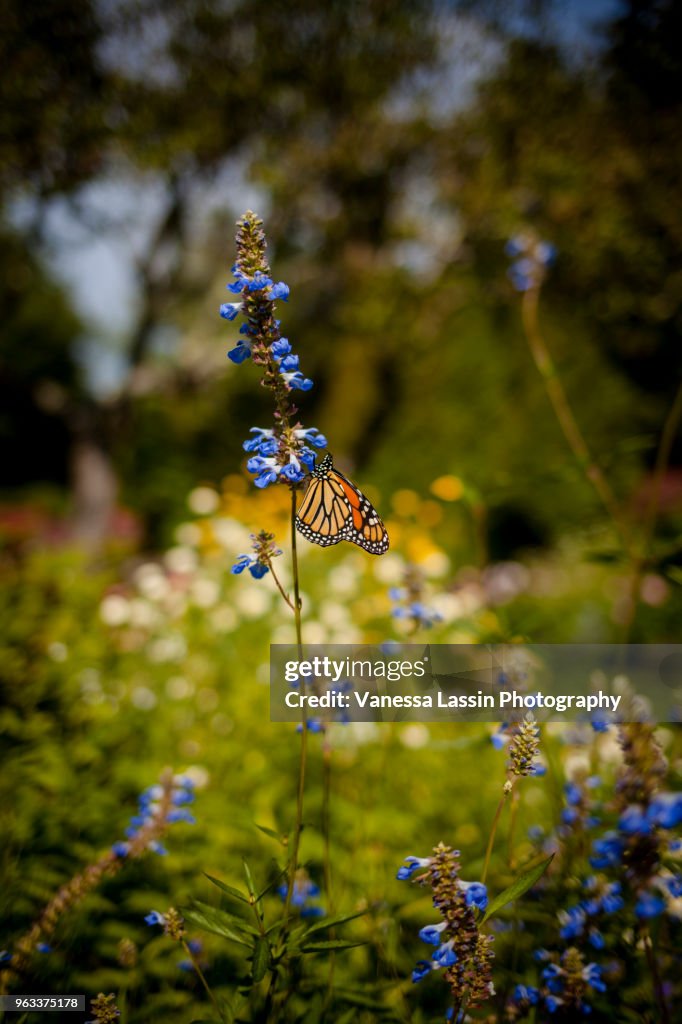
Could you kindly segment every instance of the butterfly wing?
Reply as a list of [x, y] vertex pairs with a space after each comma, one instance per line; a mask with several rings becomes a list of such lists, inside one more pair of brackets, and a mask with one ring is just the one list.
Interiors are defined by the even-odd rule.
[[322, 478], [316, 477], [312, 478], [296, 517], [296, 527], [307, 540], [322, 546], [330, 546], [338, 543], [342, 540], [347, 539], [344, 532], [351, 517], [351, 510], [341, 484], [330, 475]]
[[384, 525], [375, 508], [366, 496], [352, 483], [336, 470], [331, 470], [330, 481], [340, 487], [348, 506], [349, 514], [342, 529], [343, 539], [354, 543], [370, 553], [378, 555], [385, 553], [389, 546], [388, 534]]

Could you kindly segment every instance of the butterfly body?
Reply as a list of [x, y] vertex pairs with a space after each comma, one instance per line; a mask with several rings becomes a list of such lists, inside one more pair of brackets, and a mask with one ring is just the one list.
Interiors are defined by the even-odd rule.
[[332, 455], [326, 454], [311, 472], [311, 479], [296, 517], [296, 527], [306, 539], [323, 547], [334, 545], [344, 540], [354, 543], [370, 553], [378, 555], [385, 553], [389, 546], [388, 534], [381, 519], [371, 503], [360, 490], [333, 467]]

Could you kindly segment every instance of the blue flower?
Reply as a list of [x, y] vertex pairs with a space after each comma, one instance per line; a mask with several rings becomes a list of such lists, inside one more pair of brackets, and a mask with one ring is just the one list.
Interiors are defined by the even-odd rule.
[[571, 806], [576, 806], [580, 804], [582, 800], [582, 793], [580, 787], [573, 782], [568, 781], [564, 786], [564, 790], [567, 803]]
[[299, 356], [293, 353], [283, 358], [279, 363], [281, 373], [295, 371], [299, 371]]
[[[321, 917], [325, 915], [324, 907], [311, 905], [311, 901], [317, 899], [320, 895], [320, 887], [309, 878], [304, 870], [299, 870], [296, 874], [293, 890], [291, 896], [291, 906], [299, 910], [301, 918]], [[287, 899], [288, 889], [288, 882], [284, 881], [278, 887], [278, 894], [284, 903]]]
[[242, 554], [237, 559], [231, 568], [231, 572], [236, 575], [241, 574], [247, 567], [253, 578], [258, 579], [262, 578], [269, 570], [268, 565], [258, 562], [254, 555]]
[[253, 292], [269, 288], [273, 283], [271, 279], [260, 271], [257, 271], [251, 280], [245, 279], [247, 282], [246, 287], [249, 292]]
[[428, 961], [420, 960], [415, 966], [412, 972], [412, 982], [417, 983], [427, 976], [433, 968], [433, 965]]
[[313, 388], [313, 381], [304, 377], [300, 370], [293, 372], [283, 372], [281, 375], [290, 390], [298, 390], [307, 391]]
[[219, 312], [221, 317], [230, 321], [234, 320], [242, 309], [242, 303], [222, 303]]
[[588, 934], [588, 939], [591, 946], [596, 949], [600, 950], [604, 948], [605, 942], [603, 935], [596, 927], [590, 927]]
[[595, 732], [604, 733], [608, 732], [610, 724], [609, 719], [603, 715], [597, 714], [593, 714], [590, 720], [592, 728]]
[[291, 353], [291, 346], [287, 338], [281, 338], [270, 344], [270, 349], [275, 359], [281, 359]]
[[442, 621], [442, 615], [436, 611], [427, 607], [421, 602], [415, 601], [405, 606], [394, 608], [391, 613], [393, 617], [401, 619], [409, 619], [414, 621], [426, 628], [431, 628], [433, 624]]
[[623, 832], [629, 835], [639, 834], [644, 835], [651, 833], [651, 825], [645, 813], [644, 808], [640, 805], [632, 804], [622, 813], [619, 819], [619, 829]]
[[176, 808], [168, 813], [166, 820], [170, 824], [181, 822], [185, 822], [191, 824], [195, 824], [197, 819], [185, 808]]
[[129, 851], [129, 844], [122, 841], [118, 841], [112, 845], [112, 851], [117, 857], [122, 858], [126, 857]]
[[458, 958], [453, 949], [455, 939], [451, 939], [443, 944], [432, 954], [432, 959], [442, 967], [449, 967], [456, 963]]
[[591, 866], [596, 869], [602, 869], [619, 866], [621, 862], [623, 853], [623, 843], [620, 837], [614, 832], [608, 832], [600, 839], [593, 841], [593, 856], [589, 858]]
[[622, 888], [620, 882], [614, 882], [607, 886], [601, 897], [601, 909], [606, 913], [613, 913], [623, 908], [624, 902], [621, 893]]
[[442, 922], [435, 925], [428, 925], [422, 928], [419, 932], [419, 938], [424, 942], [436, 946], [440, 945], [441, 939], [441, 934], [447, 926], [447, 922]]
[[639, 894], [635, 907], [635, 913], [638, 918], [643, 919], [649, 919], [659, 916], [665, 909], [665, 901], [657, 894], [651, 891], [645, 892]]
[[291, 482], [297, 483], [304, 479], [306, 474], [301, 468], [300, 464], [296, 458], [292, 455], [290, 463], [281, 469], [281, 477]]
[[402, 880], [409, 880], [419, 870], [423, 868], [428, 868], [430, 864], [430, 858], [421, 858], [410, 855], [404, 859], [406, 866], [400, 867], [397, 873], [397, 879]]
[[461, 885], [465, 890], [465, 899], [467, 906], [472, 906], [481, 911], [485, 910], [488, 904], [487, 888], [483, 883], [477, 882], [463, 883], [462, 881]]
[[540, 997], [540, 990], [532, 986], [521, 985], [517, 985], [514, 990], [513, 997], [513, 1001], [517, 1003], [524, 1003], [530, 1005], [537, 1005]]
[[594, 990], [598, 992], [605, 992], [607, 987], [601, 976], [603, 968], [595, 963], [588, 963], [583, 969], [582, 976], [586, 983]]
[[12, 954], [6, 950], [0, 950], [0, 964], [7, 963], [11, 962], [12, 958]]
[[273, 301], [277, 300], [288, 301], [290, 291], [289, 287], [285, 283], [281, 281], [271, 286], [268, 293], [268, 298]]
[[246, 341], [240, 339], [236, 347], [228, 351], [228, 357], [234, 364], [240, 364], [250, 357], [252, 353], [250, 344]]
[[165, 925], [165, 915], [157, 911], [153, 910], [147, 915], [146, 915], [144, 919], [147, 924], [151, 926], [160, 925], [162, 926]]
[[[315, 718], [309, 718], [306, 722], [306, 728], [309, 733], [318, 734], [324, 733], [325, 727], [321, 719]], [[296, 731], [302, 733], [302, 724], [298, 723]]]
[[562, 939], [569, 940], [579, 937], [583, 932], [586, 920], [586, 915], [584, 910], [579, 904], [566, 910], [560, 911], [558, 916], [562, 926], [559, 933]]
[[647, 810], [647, 816], [651, 823], [663, 828], [672, 829], [682, 823], [682, 791], [673, 793], [661, 793], [654, 796]]
[[311, 444], [315, 447], [319, 448], [323, 448], [327, 446], [327, 440], [325, 436], [320, 433], [318, 429], [314, 428], [299, 428], [294, 430], [294, 434], [297, 439], [305, 441], [307, 444]]

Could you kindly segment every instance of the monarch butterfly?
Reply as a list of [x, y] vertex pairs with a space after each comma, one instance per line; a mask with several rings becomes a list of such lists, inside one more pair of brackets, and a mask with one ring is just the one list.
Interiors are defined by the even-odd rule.
[[307, 540], [325, 547], [333, 545], [345, 540], [356, 544], [368, 552], [377, 555], [385, 553], [389, 546], [389, 538], [383, 523], [369, 500], [361, 493], [359, 489], [334, 468], [331, 454], [326, 454], [312, 470], [311, 479], [296, 517], [296, 527]]

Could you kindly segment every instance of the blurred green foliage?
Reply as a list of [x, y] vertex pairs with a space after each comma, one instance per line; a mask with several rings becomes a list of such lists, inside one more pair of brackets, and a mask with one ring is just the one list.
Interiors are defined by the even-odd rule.
[[[116, 237], [117, 210], [92, 221], [85, 184], [116, 181], [132, 195], [143, 185], [161, 199], [161, 218], [150, 220], [146, 250], [137, 253], [137, 318], [119, 344], [127, 366], [113, 395], [93, 404], [72, 388], [60, 408], [63, 448], [86, 430], [114, 462], [125, 501], [142, 514], [150, 543], [167, 540], [183, 494], [199, 479], [216, 480], [237, 467], [238, 440], [260, 416], [248, 381], [222, 358], [231, 341], [214, 313], [231, 259], [232, 229], [244, 188], [261, 195], [277, 274], [293, 286], [285, 325], [319, 387], [306, 401], [306, 415], [326, 432], [337, 454], [390, 487], [408, 480], [422, 490], [440, 469], [465, 476], [506, 521], [530, 524], [542, 544], [599, 512], [562, 445], [521, 336], [514, 292], [505, 277], [504, 240], [527, 223], [556, 244], [560, 255], [543, 297], [542, 319], [586, 433], [625, 499], [654, 457], [656, 436], [679, 374], [680, 281], [678, 205], [680, 64], [673, 42], [679, 17], [675, 3], [624, 3], [582, 57], [568, 42], [571, 30], [548, 4], [438, 8], [420, 0], [392, 4], [236, 3], [119, 4], [97, 10], [81, 0], [50, 17], [9, 4], [4, 45], [24, 77], [6, 76], [9, 151], [2, 155], [5, 212], [19, 201], [33, 210], [27, 244], [40, 254], [53, 195], [69, 196], [73, 216], [98, 237]], [[82, 330], [64, 312], [43, 310], [27, 280], [20, 300], [33, 306], [35, 359], [49, 379], [64, 383], [41, 354], [57, 336], [68, 364]], [[38, 410], [20, 427], [30, 446], [22, 479], [63, 481], [64, 453], [46, 462], [31, 454], [46, 426]], [[175, 341], [162, 359], [155, 346], [164, 330]], [[23, 345], [11, 324], [6, 325], [10, 348]], [[543, 502], [532, 499], [535, 483], [543, 483]], [[664, 68], [665, 89], [652, 68]]]

